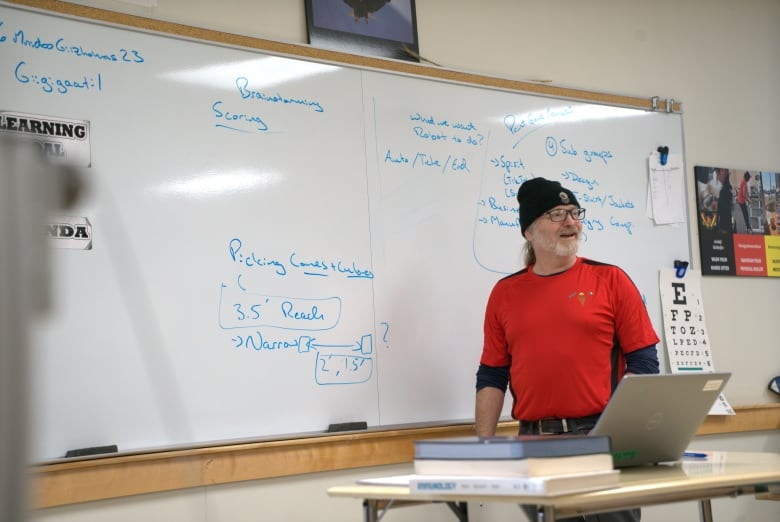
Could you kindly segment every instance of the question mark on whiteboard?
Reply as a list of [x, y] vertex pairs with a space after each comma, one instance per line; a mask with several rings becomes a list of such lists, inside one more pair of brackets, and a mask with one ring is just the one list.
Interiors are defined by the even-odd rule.
[[379, 323], [385, 326], [385, 330], [383, 336], [383, 340], [386, 344], [388, 342], [387, 335], [388, 337], [389, 327], [389, 323], [385, 322], [383, 322]]

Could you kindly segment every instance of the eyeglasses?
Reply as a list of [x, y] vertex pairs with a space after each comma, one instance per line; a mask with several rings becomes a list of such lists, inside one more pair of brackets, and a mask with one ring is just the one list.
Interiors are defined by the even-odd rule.
[[570, 216], [573, 220], [578, 221], [582, 220], [586, 213], [586, 209], [582, 208], [575, 208], [573, 209], [556, 209], [544, 212], [549, 218], [552, 222], [561, 222], [565, 220], [567, 216]]

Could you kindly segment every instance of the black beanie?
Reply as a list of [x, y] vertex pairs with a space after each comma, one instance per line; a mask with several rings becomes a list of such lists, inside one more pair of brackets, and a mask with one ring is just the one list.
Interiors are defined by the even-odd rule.
[[523, 183], [518, 190], [517, 197], [519, 205], [519, 220], [522, 234], [541, 215], [550, 209], [560, 205], [567, 205], [571, 204], [580, 206], [572, 191], [565, 188], [557, 181], [551, 181], [544, 178], [533, 178]]

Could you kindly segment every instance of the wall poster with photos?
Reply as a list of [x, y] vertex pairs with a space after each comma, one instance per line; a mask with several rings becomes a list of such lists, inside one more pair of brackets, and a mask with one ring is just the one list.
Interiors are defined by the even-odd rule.
[[697, 213], [702, 271], [703, 275], [755, 276], [780, 277], [780, 215], [777, 210], [780, 205], [780, 173], [718, 167], [695, 166], [697, 202]]

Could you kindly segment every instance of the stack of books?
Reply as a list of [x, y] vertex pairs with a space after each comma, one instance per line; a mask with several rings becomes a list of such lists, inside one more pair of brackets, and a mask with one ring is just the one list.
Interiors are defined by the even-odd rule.
[[614, 469], [609, 437], [577, 435], [549, 436], [522, 435], [501, 437], [456, 437], [415, 441], [414, 474], [408, 477], [411, 492], [550, 496], [577, 493], [616, 487], [619, 481], [619, 470]]

